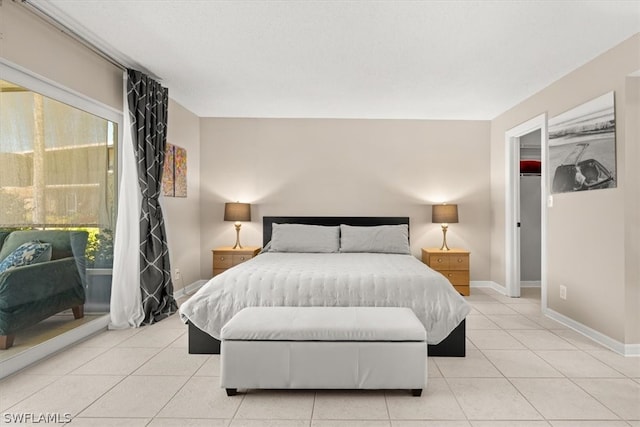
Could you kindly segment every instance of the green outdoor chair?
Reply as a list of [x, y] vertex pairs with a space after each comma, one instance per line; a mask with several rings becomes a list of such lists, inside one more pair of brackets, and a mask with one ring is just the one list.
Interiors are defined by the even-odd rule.
[[12, 268], [0, 273], [0, 349], [7, 349], [13, 345], [15, 334], [55, 314], [68, 309], [72, 309], [74, 317], [78, 319], [84, 316], [86, 269], [85, 251], [89, 234], [84, 231], [47, 231], [32, 230], [26, 231], [0, 232], [0, 263], [25, 242], [36, 241], [51, 244], [51, 260]]

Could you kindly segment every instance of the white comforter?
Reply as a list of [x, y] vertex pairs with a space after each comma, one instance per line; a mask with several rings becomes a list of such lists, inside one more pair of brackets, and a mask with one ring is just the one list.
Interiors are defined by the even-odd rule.
[[182, 321], [188, 321], [219, 340], [221, 327], [243, 308], [250, 306], [387, 306], [410, 307], [425, 326], [428, 344], [438, 344], [469, 314], [470, 306], [454, 289], [445, 277], [429, 268], [411, 255], [359, 253], [264, 253], [213, 278], [179, 308]]

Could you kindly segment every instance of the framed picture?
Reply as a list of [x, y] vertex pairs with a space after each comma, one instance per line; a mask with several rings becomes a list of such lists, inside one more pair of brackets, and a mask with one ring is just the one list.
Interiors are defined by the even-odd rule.
[[549, 177], [551, 185], [551, 193], [560, 193], [610, 188], [616, 188], [616, 145], [615, 122], [615, 105], [614, 92], [610, 92], [550, 119], [549, 124]]
[[187, 197], [187, 156], [186, 149], [180, 147], [174, 146], [174, 189], [175, 197]]
[[162, 195], [170, 197], [175, 197], [174, 182], [174, 154], [175, 150], [173, 145], [167, 142], [165, 150], [165, 156], [163, 168], [162, 183]]
[[167, 197], [187, 197], [187, 153], [185, 148], [179, 147], [167, 142], [165, 150], [165, 159], [163, 168], [162, 185], [162, 194]]

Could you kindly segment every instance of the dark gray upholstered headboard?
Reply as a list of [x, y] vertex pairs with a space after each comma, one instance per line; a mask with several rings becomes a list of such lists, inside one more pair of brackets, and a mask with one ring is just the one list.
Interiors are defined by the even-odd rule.
[[301, 224], [312, 225], [335, 226], [342, 224], [356, 226], [368, 226], [409, 224], [409, 217], [317, 217], [305, 216], [297, 217], [289, 216], [283, 217], [265, 216], [263, 219], [263, 247], [270, 243], [272, 232], [272, 224]]

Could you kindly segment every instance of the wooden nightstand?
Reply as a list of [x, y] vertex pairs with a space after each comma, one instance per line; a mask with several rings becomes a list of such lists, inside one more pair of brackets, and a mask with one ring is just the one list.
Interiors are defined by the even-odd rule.
[[446, 251], [434, 248], [422, 248], [422, 261], [434, 270], [443, 274], [451, 283], [459, 293], [466, 296], [470, 295], [469, 279], [470, 281], [469, 262], [470, 251], [458, 249], [453, 249]]
[[228, 269], [252, 258], [258, 254], [261, 249], [260, 247], [249, 246], [251, 247], [244, 247], [241, 249], [234, 249], [231, 247], [220, 247], [212, 250], [213, 258], [213, 274], [214, 276], [223, 272]]

